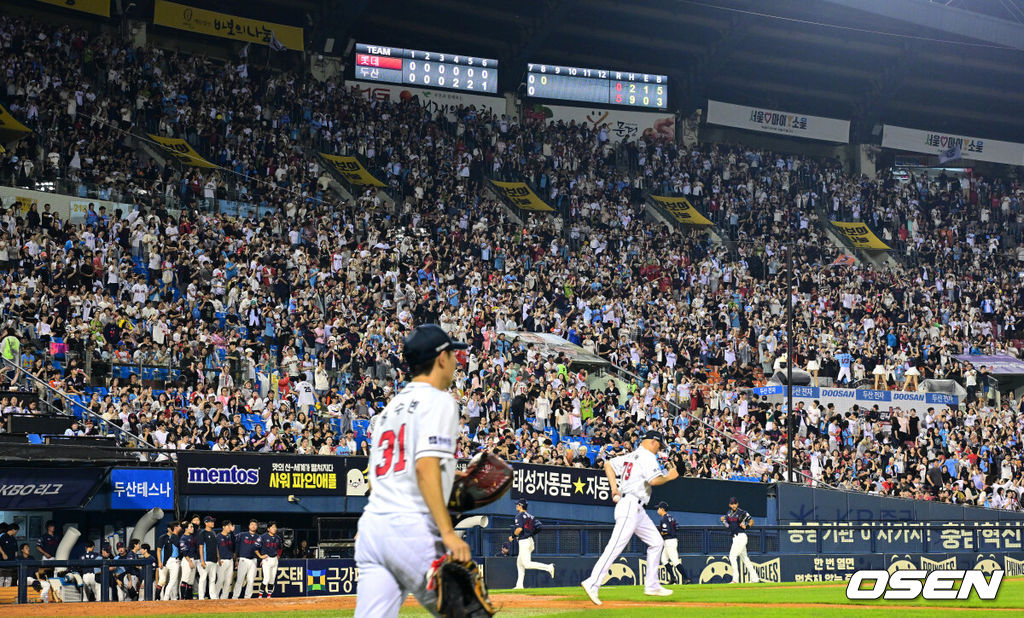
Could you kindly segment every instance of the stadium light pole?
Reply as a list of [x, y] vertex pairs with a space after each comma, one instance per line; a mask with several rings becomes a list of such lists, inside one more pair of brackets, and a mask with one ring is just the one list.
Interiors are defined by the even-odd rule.
[[792, 386], [793, 378], [793, 365], [795, 357], [793, 338], [794, 325], [793, 304], [793, 277], [794, 265], [793, 242], [793, 224], [791, 212], [787, 222], [788, 227], [786, 256], [787, 260], [787, 364], [786, 370], [787, 374], [786, 386], [787, 394], [787, 413], [786, 417], [787, 449], [787, 482], [794, 482], [793, 458], [794, 427]]

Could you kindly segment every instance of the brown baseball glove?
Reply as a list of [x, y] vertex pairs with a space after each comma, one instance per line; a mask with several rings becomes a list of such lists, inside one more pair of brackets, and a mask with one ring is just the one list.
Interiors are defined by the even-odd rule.
[[505, 494], [511, 486], [513, 475], [513, 468], [498, 456], [488, 452], [480, 452], [471, 460], [463, 476], [455, 480], [447, 508], [454, 513], [461, 513], [490, 504]]

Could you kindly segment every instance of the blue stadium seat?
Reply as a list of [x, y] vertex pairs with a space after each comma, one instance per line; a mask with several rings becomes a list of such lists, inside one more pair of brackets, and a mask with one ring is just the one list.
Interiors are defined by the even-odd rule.
[[36, 434], [28, 434], [27, 436], [29, 443], [34, 444], [42, 444], [43, 441], [40, 435]]

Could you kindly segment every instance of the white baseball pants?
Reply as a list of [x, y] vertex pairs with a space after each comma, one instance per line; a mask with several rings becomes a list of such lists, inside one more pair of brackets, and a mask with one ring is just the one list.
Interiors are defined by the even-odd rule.
[[198, 574], [197, 597], [200, 600], [204, 600], [207, 587], [209, 585], [209, 595], [210, 599], [217, 599], [217, 564], [210, 562], [206, 562], [205, 567], [201, 561], [196, 561], [196, 569]]
[[430, 515], [410, 514], [379, 515], [364, 512], [359, 521], [355, 555], [359, 574], [357, 589], [357, 604], [354, 618], [393, 618], [398, 616], [400, 607], [409, 594], [413, 594], [423, 607], [436, 616], [436, 593], [426, 589], [426, 575], [433, 561], [445, 551], [436, 527], [428, 520]]
[[261, 561], [262, 585], [263, 591], [268, 594], [274, 594], [278, 565], [279, 557], [269, 557]]
[[741, 562], [746, 569], [748, 573], [750, 583], [759, 583], [759, 578], [749, 558], [746, 550], [748, 538], [746, 533], [739, 533], [733, 537], [732, 543], [729, 556], [733, 579], [732, 583], [738, 583], [740, 572], [737, 567], [737, 558]]
[[[256, 558], [239, 558], [234, 591], [234, 598], [251, 598], [256, 574]], [[241, 596], [243, 585], [245, 589], [244, 597]]]
[[523, 588], [526, 569], [530, 569], [548, 571], [553, 568], [553, 565], [536, 562], [532, 561], [532, 553], [535, 548], [534, 538], [521, 539], [518, 541], [519, 553], [517, 560], [517, 579], [516, 588]]
[[181, 572], [180, 583], [190, 585], [194, 585], [195, 581], [196, 569], [198, 565], [198, 558], [191, 561], [187, 559], [181, 559], [180, 563], [181, 567]]
[[[232, 577], [234, 565], [233, 559], [222, 559], [217, 563], [216, 586], [211, 589], [211, 598], [227, 599], [230, 598], [232, 590]], [[213, 597], [215, 591], [217, 596]]]
[[844, 377], [845, 377], [848, 382], [852, 382], [852, 378], [850, 370], [850, 367], [840, 367], [835, 383], [837, 387], [842, 382]]
[[647, 568], [645, 578], [645, 589], [649, 591], [658, 590], [661, 586], [659, 579], [659, 569], [661, 556], [664, 546], [664, 542], [657, 528], [636, 497], [626, 495], [622, 497], [615, 507], [615, 526], [608, 544], [594, 566], [590, 577], [582, 584], [596, 590], [609, 578], [608, 572], [612, 564], [622, 552], [634, 534], [648, 545], [647, 556]]
[[664, 547], [662, 553], [662, 563], [665, 564], [677, 565], [682, 564], [678, 554], [678, 538], [669, 538], [664, 540]]
[[163, 586], [161, 596], [161, 600], [177, 600], [179, 596], [180, 572], [180, 560], [177, 558], [169, 558], [165, 563], [164, 569], [166, 574], [163, 580]]

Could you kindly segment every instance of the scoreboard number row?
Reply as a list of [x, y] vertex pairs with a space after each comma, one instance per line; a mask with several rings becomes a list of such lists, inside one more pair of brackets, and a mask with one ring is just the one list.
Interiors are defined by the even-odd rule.
[[[446, 73], [446, 68], [450, 66], [452, 76], [459, 76], [461, 72], [460, 67], [442, 64], [436, 66], [438, 75]], [[422, 63], [422, 69], [424, 73], [430, 73], [432, 68], [430, 63]], [[474, 68], [466, 68], [466, 77], [476, 77], [476, 72]], [[417, 71], [417, 63], [414, 61], [410, 61], [407, 68], [411, 72]], [[490, 75], [488, 70], [482, 69], [479, 76], [483, 79], [488, 79]]]

